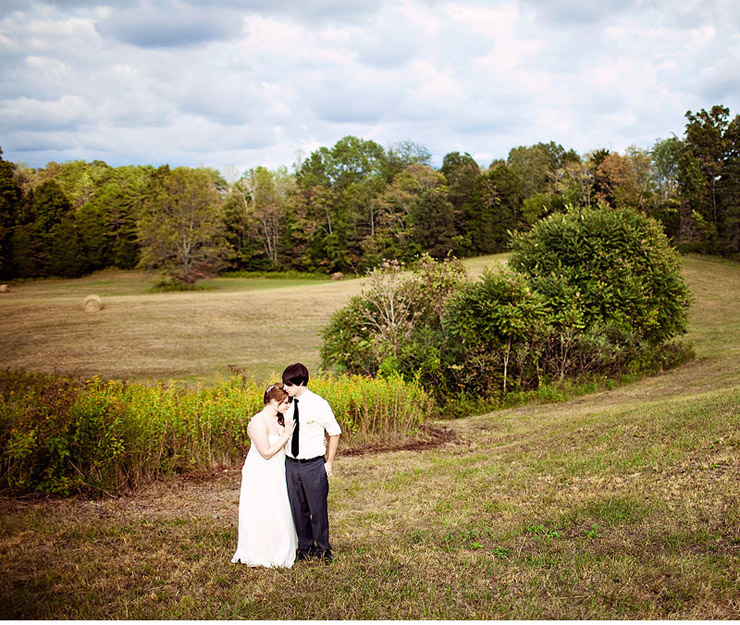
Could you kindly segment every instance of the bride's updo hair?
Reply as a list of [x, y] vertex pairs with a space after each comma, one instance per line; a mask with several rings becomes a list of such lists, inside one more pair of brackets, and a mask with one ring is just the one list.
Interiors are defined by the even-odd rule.
[[[290, 400], [290, 396], [285, 392], [283, 383], [276, 383], [268, 386], [265, 391], [263, 399], [264, 405], [268, 405], [271, 400], [275, 400], [278, 404], [283, 402], [286, 398]], [[278, 413], [278, 423], [282, 426], [284, 426], [284, 418], [282, 414]]]
[[288, 395], [285, 391], [283, 383], [276, 383], [268, 386], [265, 391], [263, 400], [265, 405], [269, 404], [272, 399], [280, 403], [284, 401]]

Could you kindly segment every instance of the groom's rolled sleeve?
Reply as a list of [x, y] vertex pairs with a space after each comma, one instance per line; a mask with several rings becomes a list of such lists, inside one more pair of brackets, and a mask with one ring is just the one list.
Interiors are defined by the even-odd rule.
[[330, 436], [337, 436], [342, 434], [342, 430], [337, 421], [330, 406], [326, 403], [321, 412], [321, 416], [319, 421], [329, 435]]

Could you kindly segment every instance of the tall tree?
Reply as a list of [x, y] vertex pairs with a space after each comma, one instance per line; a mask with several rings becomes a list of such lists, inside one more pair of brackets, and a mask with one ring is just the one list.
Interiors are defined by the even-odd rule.
[[46, 180], [28, 196], [31, 200], [29, 209], [24, 216], [25, 223], [15, 229], [13, 247], [13, 262], [19, 269], [21, 277], [34, 277], [50, 275], [53, 241], [70, 230], [57, 231], [62, 219], [71, 215], [71, 204], [55, 180]]
[[550, 191], [549, 185], [554, 176], [555, 169], [551, 168], [551, 158], [544, 144], [539, 144], [529, 147], [521, 146], [510, 150], [506, 163], [517, 176], [521, 182], [521, 190], [524, 200], [537, 194], [546, 193]]
[[11, 261], [13, 277], [28, 278], [45, 276], [48, 265], [48, 256], [34, 223], [18, 223], [14, 228], [11, 240]]
[[211, 170], [205, 169], [178, 168], [171, 170], [167, 166], [157, 169], [153, 179], [154, 193], [146, 202], [140, 224], [141, 256], [140, 265], [148, 269], [159, 269], [182, 284], [190, 284], [218, 270], [223, 264], [230, 251], [224, 237], [222, 199], [217, 188], [217, 173]]
[[13, 230], [19, 218], [23, 196], [23, 191], [16, 178], [14, 164], [2, 159], [2, 148], [0, 148], [0, 278], [5, 279], [11, 278], [13, 274], [12, 267], [12, 238]]
[[701, 170], [700, 163], [686, 143], [682, 142], [677, 164], [679, 195], [679, 236], [682, 241], [700, 244], [702, 251], [715, 251], [716, 243], [716, 228], [707, 218], [707, 205], [706, 180]]
[[76, 223], [71, 217], [64, 217], [54, 228], [52, 232], [49, 268], [50, 275], [66, 277], [79, 277], [87, 273], [90, 269]]
[[59, 185], [54, 180], [50, 180], [43, 183], [35, 190], [34, 195], [33, 207], [36, 225], [42, 236], [50, 234], [53, 227], [61, 221], [62, 217], [71, 212], [71, 204]]
[[437, 187], [425, 191], [411, 206], [409, 213], [409, 222], [411, 233], [411, 238], [418, 247], [418, 253], [427, 252], [431, 257], [440, 259], [456, 251], [454, 219], [454, 208], [447, 198], [446, 187]]
[[580, 158], [574, 150], [567, 151], [559, 144], [552, 141], [548, 143], [538, 143], [529, 147], [522, 146], [510, 150], [506, 163], [521, 182], [521, 192], [523, 199], [523, 218], [528, 226], [550, 213], [563, 210], [566, 201], [560, 192], [559, 183], [566, 177], [569, 183], [574, 182], [567, 177], [574, 172], [573, 166], [581, 164]]
[[677, 240], [680, 232], [681, 220], [681, 205], [679, 199], [679, 161], [681, 153], [685, 147], [682, 141], [675, 136], [664, 140], [657, 141], [651, 150], [652, 166], [651, 171], [655, 196], [652, 204], [651, 213], [662, 225], [667, 236], [673, 241]]
[[614, 153], [608, 154], [599, 165], [596, 172], [596, 177], [599, 182], [599, 190], [596, 195], [598, 201], [614, 208], [633, 208], [646, 211], [653, 192], [652, 164], [649, 153], [635, 146], [631, 146], [626, 151], [624, 156]]
[[555, 185], [556, 192], [562, 199], [564, 204], [569, 204], [575, 206], [579, 206], [590, 207], [593, 202], [593, 194], [594, 172], [588, 161], [577, 160], [579, 161], [569, 161], [557, 171], [557, 179]]
[[717, 182], [720, 178], [722, 173], [725, 149], [724, 133], [728, 125], [729, 108], [719, 105], [714, 105], [709, 112], [703, 109], [695, 114], [688, 110], [685, 116], [688, 120], [685, 132], [687, 145], [696, 159], [704, 177], [706, 197], [702, 207], [697, 206], [694, 210], [700, 210], [706, 219], [711, 220], [716, 229], [719, 219], [717, 193]]
[[287, 204], [287, 217], [283, 238], [285, 242], [283, 246], [285, 256], [292, 268], [313, 271], [332, 271], [334, 267], [343, 263], [341, 254], [337, 255], [337, 236], [334, 232], [336, 220], [339, 212], [340, 194], [328, 186], [315, 185], [306, 188], [299, 186]]
[[416, 164], [423, 165], [431, 167], [432, 156], [429, 150], [425, 146], [409, 141], [401, 141], [392, 145], [387, 149], [386, 154], [387, 165], [386, 180], [390, 183], [394, 177], [409, 166]]
[[678, 191], [678, 162], [680, 153], [683, 148], [681, 140], [674, 136], [670, 138], [656, 141], [651, 151], [652, 163], [652, 172], [658, 201], [664, 203], [675, 197]]
[[723, 208], [719, 228], [723, 252], [737, 257], [740, 253], [740, 115], [736, 115], [734, 119], [729, 123], [724, 135], [724, 142], [725, 150], [722, 174], [717, 184], [718, 198]]
[[[312, 254], [318, 263], [328, 271], [362, 269], [363, 240], [376, 229], [372, 201], [385, 188], [389, 167], [387, 156], [383, 148], [375, 142], [347, 136], [336, 143], [331, 149], [321, 148], [310, 155], [301, 165], [297, 173], [297, 181], [301, 189], [304, 201], [311, 196], [326, 198], [325, 194], [305, 192], [315, 186], [320, 186], [334, 191], [331, 203], [324, 203], [327, 229], [313, 229], [316, 239], [311, 244]], [[314, 212], [309, 210], [304, 215]]]
[[367, 177], [378, 177], [382, 178], [387, 170], [387, 162], [384, 149], [378, 144], [370, 140], [365, 140], [352, 136], [346, 136], [335, 144], [331, 150], [331, 157], [329, 161], [328, 174], [333, 186], [341, 190], [354, 183], [359, 183]]
[[263, 167], [258, 167], [247, 172], [244, 178], [245, 189], [242, 193], [246, 217], [272, 266], [277, 268], [280, 241], [284, 230], [286, 215], [286, 204], [294, 189], [294, 179], [285, 166], [273, 171]]
[[599, 175], [598, 171], [601, 164], [610, 154], [610, 150], [601, 148], [588, 153], [585, 158], [586, 164], [592, 175], [592, 186], [591, 193], [595, 203], [597, 198], [608, 195], [608, 191], [605, 180]]
[[[413, 164], [397, 175], [389, 186], [372, 201], [371, 207], [376, 217], [377, 229], [363, 241], [364, 264], [371, 268], [384, 259], [396, 259], [406, 262], [412, 260], [423, 248], [422, 240], [424, 236], [422, 223], [429, 216], [420, 214], [423, 210], [423, 196], [429, 192], [438, 190], [447, 202], [445, 180], [443, 175], [422, 164]], [[430, 203], [426, 208], [436, 214], [440, 208], [442, 221], [447, 219], [443, 203], [438, 203], [431, 195], [425, 200]]]
[[481, 173], [479, 165], [468, 153], [451, 152], [444, 156], [441, 172], [445, 176], [449, 190], [448, 199], [456, 210], [461, 210], [464, 204], [470, 200], [473, 194], [477, 180]]
[[368, 176], [384, 176], [388, 169], [386, 154], [382, 146], [371, 140], [365, 140], [352, 136], [346, 136], [338, 141], [331, 149], [323, 147], [313, 152], [307, 159], [303, 161], [297, 172], [297, 181], [302, 187], [307, 188], [316, 185], [328, 186], [341, 191], [352, 183], [358, 183]]
[[472, 199], [463, 207], [470, 243], [470, 254], [487, 254], [501, 251], [508, 248], [510, 241], [510, 233], [516, 231], [521, 214], [522, 201], [521, 184], [515, 173], [505, 164], [501, 164], [479, 177]]
[[150, 181], [154, 171], [152, 167], [126, 166], [108, 170], [108, 175], [97, 177], [94, 196], [76, 211], [76, 220], [91, 268], [96, 269], [107, 266], [113, 266], [123, 269], [130, 269], [136, 266], [139, 259], [138, 223], [142, 206], [153, 188]]

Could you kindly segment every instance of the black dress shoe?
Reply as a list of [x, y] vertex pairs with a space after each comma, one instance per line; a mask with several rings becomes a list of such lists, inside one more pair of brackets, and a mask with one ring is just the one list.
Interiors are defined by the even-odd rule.
[[299, 552], [296, 557], [296, 561], [307, 561], [311, 559], [311, 554], [308, 552]]
[[320, 561], [328, 564], [333, 562], [335, 558], [334, 557], [330, 550], [327, 550], [322, 552], [318, 552], [316, 556], [318, 559]]

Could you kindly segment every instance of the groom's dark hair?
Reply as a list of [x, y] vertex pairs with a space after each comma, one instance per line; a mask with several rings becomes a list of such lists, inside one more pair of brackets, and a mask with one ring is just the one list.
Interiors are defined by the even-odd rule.
[[282, 380], [284, 384], [299, 386], [302, 385], [307, 386], [309, 379], [309, 373], [306, 367], [300, 363], [296, 363], [286, 367], [282, 374]]

